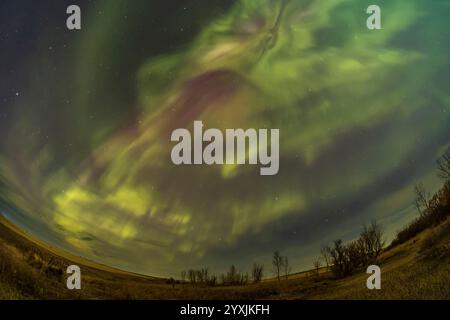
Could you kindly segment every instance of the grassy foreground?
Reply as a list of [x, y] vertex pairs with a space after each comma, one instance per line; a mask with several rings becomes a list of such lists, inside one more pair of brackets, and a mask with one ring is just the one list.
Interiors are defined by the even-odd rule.
[[[294, 274], [281, 281], [267, 280], [260, 283], [241, 286], [216, 286], [212, 287], [187, 284], [169, 284], [167, 280], [133, 274], [91, 262], [65, 253], [37, 242], [21, 232], [2, 218], [0, 218], [0, 299], [450, 299], [450, 217], [436, 227], [427, 229], [405, 243], [386, 249], [381, 256], [379, 265], [382, 271], [382, 290], [367, 290], [366, 285], [367, 274], [361, 272], [343, 279], [335, 280], [330, 272], [322, 268], [319, 275], [312, 271]], [[82, 289], [71, 291], [66, 288], [66, 267], [72, 264], [80, 265], [82, 272]]]

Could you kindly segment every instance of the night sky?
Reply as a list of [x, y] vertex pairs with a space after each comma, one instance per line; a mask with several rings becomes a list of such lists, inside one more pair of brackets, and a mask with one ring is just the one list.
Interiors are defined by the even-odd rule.
[[[442, 184], [436, 176], [435, 161], [450, 145], [450, 1], [426, 0], [345, 1], [283, 0], [86, 1], [5, 0], [0, 5], [0, 213], [34, 237], [73, 253], [108, 265], [155, 276], [178, 276], [181, 270], [207, 266], [214, 272], [222, 272], [232, 264], [247, 272], [253, 262], [265, 263], [267, 272], [274, 249], [289, 257], [294, 271], [312, 268], [312, 260], [319, 255], [320, 247], [338, 238], [349, 240], [357, 235], [362, 224], [377, 219], [388, 240], [415, 215], [413, 185], [421, 181], [431, 193]], [[170, 160], [172, 129], [191, 128], [194, 120], [201, 120], [208, 128], [280, 128], [280, 170], [277, 176], [259, 176], [259, 166], [237, 165], [209, 166], [174, 166]], [[66, 7], [72, 3], [82, 7], [82, 31], [69, 31], [66, 27]], [[382, 31], [366, 29], [366, 7], [376, 3], [382, 8]]]

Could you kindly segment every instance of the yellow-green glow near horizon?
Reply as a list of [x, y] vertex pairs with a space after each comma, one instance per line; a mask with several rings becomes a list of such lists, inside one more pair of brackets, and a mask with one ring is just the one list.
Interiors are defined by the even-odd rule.
[[[449, 5], [439, 2], [394, 0], [378, 2], [383, 11], [383, 31], [370, 31], [365, 26], [367, 1], [305, 1], [239, 0], [204, 22], [197, 33], [181, 44], [141, 59], [135, 68], [127, 73], [133, 99], [123, 99], [118, 80], [109, 79], [120, 60], [122, 70], [129, 56], [119, 50], [126, 45], [129, 25], [124, 15], [138, 19], [142, 4], [133, 7], [125, 1], [101, 1], [96, 4], [104, 15], [88, 16], [83, 33], [75, 41], [73, 76], [65, 76], [59, 90], [70, 87], [70, 104], [52, 102], [62, 124], [54, 139], [32, 134], [37, 116], [33, 109], [36, 98], [32, 95], [18, 103], [14, 124], [6, 135], [14, 142], [5, 146], [0, 157], [4, 211], [13, 220], [16, 213], [34, 234], [70, 251], [100, 262], [134, 271], [160, 276], [177, 275], [181, 269], [207, 265], [220, 272], [232, 262], [244, 268], [252, 261], [268, 261], [271, 251], [279, 249], [289, 253], [296, 269], [309, 265], [307, 248], [316, 248], [334, 238], [354, 234], [361, 223], [379, 217], [393, 233], [393, 224], [409, 216], [413, 194], [406, 191], [420, 178], [432, 189], [439, 184], [432, 176], [433, 162], [450, 140]], [[191, 127], [194, 120], [202, 120], [208, 128], [280, 128], [280, 173], [274, 177], [261, 177], [253, 166], [176, 167], [170, 162], [170, 133], [174, 128]], [[141, 29], [140, 41], [155, 41]], [[111, 34], [111, 29], [123, 31], [119, 34]]]

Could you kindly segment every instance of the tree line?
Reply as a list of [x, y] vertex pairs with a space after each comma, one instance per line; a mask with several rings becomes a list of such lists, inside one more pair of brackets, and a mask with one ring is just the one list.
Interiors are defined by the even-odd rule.
[[437, 160], [438, 177], [444, 181], [443, 185], [437, 192], [432, 195], [427, 191], [422, 183], [417, 184], [414, 189], [416, 197], [415, 201], [415, 205], [418, 212], [420, 215], [402, 230], [398, 232], [391, 245], [392, 246], [398, 245], [405, 242], [427, 228], [437, 225], [446, 219], [450, 214], [450, 147], [445, 154]]
[[[341, 240], [335, 240], [333, 246], [327, 246], [322, 248], [321, 253], [322, 257], [314, 261], [314, 270], [318, 274], [321, 267], [321, 259], [325, 261], [327, 271], [331, 270], [336, 277], [342, 277], [347, 276], [359, 269], [375, 263], [383, 248], [384, 244], [381, 230], [376, 222], [372, 222], [370, 226], [364, 226], [359, 238], [346, 244]], [[181, 272], [181, 283], [189, 283], [193, 285], [206, 285], [210, 286], [221, 285], [246, 285], [250, 283], [258, 283], [263, 280], [265, 269], [263, 264], [254, 263], [251, 269], [251, 273], [239, 271], [233, 264], [226, 273], [219, 274], [220, 276], [210, 273], [208, 268], [204, 268], [197, 270], [192, 269]], [[283, 255], [278, 250], [273, 253], [272, 262], [272, 272], [278, 281], [285, 279], [287, 280], [292, 270], [287, 256]]]
[[230, 269], [225, 273], [223, 273], [218, 276], [215, 274], [210, 274], [208, 268], [203, 268], [199, 270], [190, 269], [186, 271], [184, 269], [181, 273], [181, 283], [185, 283], [188, 282], [194, 285], [205, 285], [214, 286], [219, 284], [226, 285], [245, 285], [251, 282], [256, 283], [260, 282], [263, 278], [264, 274], [264, 267], [262, 264], [254, 263], [252, 267], [251, 274], [241, 272], [234, 266], [236, 265], [231, 265]]
[[[262, 281], [264, 277], [265, 268], [263, 264], [254, 263], [251, 268], [251, 273], [239, 271], [234, 265], [231, 265], [229, 270], [225, 273], [220, 274], [220, 276], [210, 273], [208, 268], [204, 268], [197, 270], [192, 269], [188, 270], [183, 270], [181, 273], [181, 281], [178, 283], [189, 283], [195, 285], [207, 285], [212, 286], [220, 284], [223, 285], [246, 285], [250, 283], [258, 283]], [[283, 276], [287, 279], [291, 271], [288, 257], [281, 255], [280, 251], [275, 251], [273, 255], [272, 265], [273, 267], [273, 271], [279, 282]], [[171, 283], [175, 280], [170, 279]]]

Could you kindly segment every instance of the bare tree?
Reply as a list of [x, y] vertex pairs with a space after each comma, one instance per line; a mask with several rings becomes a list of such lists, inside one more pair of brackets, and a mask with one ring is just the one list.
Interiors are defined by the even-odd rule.
[[321, 266], [321, 262], [320, 259], [316, 259], [313, 264], [314, 266], [315, 271], [316, 269], [316, 275], [319, 275], [319, 270]]
[[202, 268], [200, 271], [202, 282], [207, 283], [209, 280], [209, 269], [207, 268]]
[[284, 263], [283, 258], [280, 253], [279, 251], [275, 251], [273, 255], [273, 258], [272, 263], [274, 268], [274, 272], [276, 275], [278, 279], [279, 282], [280, 280], [280, 276], [282, 268], [283, 270], [283, 265]]
[[217, 283], [217, 276], [214, 274], [213, 274], [209, 277], [208, 284], [211, 286], [215, 286]]
[[330, 253], [332, 264], [332, 270], [336, 277], [342, 277], [346, 275], [347, 274], [346, 263], [347, 256], [346, 251], [346, 249], [341, 239], [334, 241], [334, 245], [332, 249], [331, 247]]
[[197, 270], [195, 271], [196, 273], [196, 279], [198, 283], [203, 283], [204, 281], [203, 276], [203, 272], [202, 274], [201, 270]]
[[438, 169], [438, 176], [443, 179], [448, 180], [450, 180], [450, 147], [443, 156], [437, 161]]
[[328, 273], [329, 269], [330, 261], [331, 261], [330, 250], [331, 250], [329, 246], [326, 246], [321, 249], [321, 254], [326, 265], [326, 270]]
[[225, 277], [225, 284], [231, 285], [235, 285], [240, 283], [241, 279], [241, 276], [234, 265], [231, 265], [230, 269]]
[[428, 192], [425, 189], [425, 188], [421, 182], [414, 187], [414, 189], [416, 196], [415, 205], [418, 211], [421, 216], [425, 216], [429, 210], [429, 200], [430, 196]]
[[344, 247], [345, 251], [345, 256], [344, 263], [346, 275], [349, 275], [362, 266], [367, 265], [367, 261], [370, 261], [371, 253], [365, 251], [364, 246], [364, 241], [360, 238], [352, 242], [347, 243]]
[[183, 284], [184, 284], [186, 280], [187, 273], [184, 269], [181, 273], [181, 280]]
[[246, 274], [240, 274], [240, 279], [239, 284], [242, 285], [246, 285], [248, 282], [249, 277], [248, 273], [244, 273]]
[[263, 274], [264, 266], [261, 264], [254, 263], [252, 269], [252, 274], [253, 282], [255, 282], [256, 283], [261, 281], [263, 277]]
[[195, 284], [197, 279], [197, 272], [194, 270], [190, 269], [189, 271], [188, 269], [188, 275], [189, 281], [193, 284]]
[[357, 241], [359, 248], [357, 248], [362, 256], [362, 260], [361, 263], [368, 265], [376, 262], [377, 258], [381, 253], [384, 246], [383, 234], [379, 225], [373, 220], [371, 224], [368, 228], [364, 223], [362, 232], [360, 233], [360, 237], [358, 241]]

